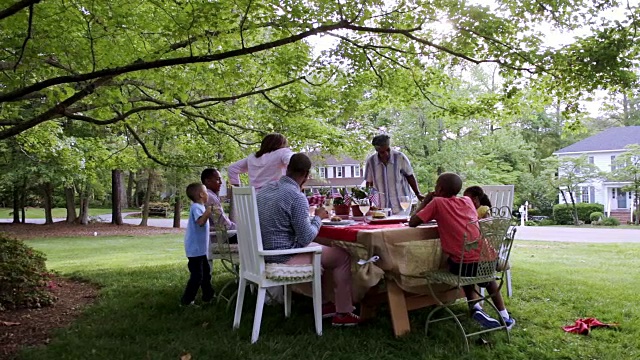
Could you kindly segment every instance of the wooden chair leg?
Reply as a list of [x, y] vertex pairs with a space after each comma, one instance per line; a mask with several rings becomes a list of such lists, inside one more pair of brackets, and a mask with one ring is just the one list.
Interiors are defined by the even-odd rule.
[[257, 342], [259, 335], [264, 305], [266, 293], [266, 288], [260, 287], [258, 288], [257, 301], [255, 311], [251, 343]]
[[235, 329], [239, 328], [242, 312], [244, 298], [246, 287], [246, 278], [240, 278], [238, 287], [236, 304], [233, 324], [233, 328]]
[[401, 336], [409, 332], [410, 332], [410, 325], [405, 295], [403, 290], [398, 286], [394, 280], [387, 280], [387, 293], [392, 322], [395, 336]]

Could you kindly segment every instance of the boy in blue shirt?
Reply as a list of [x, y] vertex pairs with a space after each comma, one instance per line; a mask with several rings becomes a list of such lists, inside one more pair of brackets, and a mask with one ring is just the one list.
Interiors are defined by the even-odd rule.
[[207, 258], [209, 238], [209, 218], [211, 214], [211, 208], [204, 205], [208, 198], [207, 189], [202, 183], [191, 183], [186, 190], [187, 195], [193, 202], [190, 208], [189, 218], [184, 240], [185, 251], [188, 259], [188, 267], [190, 274], [184, 293], [181, 300], [181, 305], [188, 305], [193, 304], [199, 288], [202, 288], [202, 302], [209, 302], [214, 296], [214, 291], [211, 282], [211, 270]]

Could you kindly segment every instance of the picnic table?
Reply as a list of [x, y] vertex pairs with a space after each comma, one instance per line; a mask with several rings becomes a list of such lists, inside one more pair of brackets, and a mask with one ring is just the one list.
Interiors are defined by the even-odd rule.
[[[374, 316], [378, 305], [383, 302], [388, 302], [394, 334], [400, 336], [410, 332], [409, 311], [436, 304], [437, 300], [428, 294], [428, 287], [424, 272], [440, 268], [444, 263], [440, 245], [438, 226], [434, 224], [411, 228], [402, 224], [372, 225], [362, 223], [349, 226], [322, 226], [315, 241], [328, 246], [341, 246], [351, 253], [353, 261], [352, 269], [353, 273], [354, 301], [361, 301], [361, 317], [366, 319]], [[450, 299], [465, 297], [462, 292], [443, 287], [442, 294], [443, 298]], [[369, 260], [375, 256], [379, 257], [378, 261], [357, 265], [358, 260]]]

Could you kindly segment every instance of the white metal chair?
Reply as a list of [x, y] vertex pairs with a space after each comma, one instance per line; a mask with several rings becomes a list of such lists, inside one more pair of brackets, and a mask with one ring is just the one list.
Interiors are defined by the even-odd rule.
[[237, 244], [229, 244], [229, 237], [237, 234], [237, 230], [228, 230], [221, 226], [210, 232], [209, 254], [208, 259], [211, 269], [212, 277], [214, 274], [214, 268], [213, 266], [214, 260], [219, 260], [224, 270], [234, 276], [233, 278], [225, 282], [217, 293], [217, 303], [223, 300], [227, 302], [228, 309], [236, 297], [236, 291], [232, 291], [230, 295], [225, 295], [227, 289], [237, 284], [239, 279], [239, 261], [238, 248]]
[[[312, 282], [315, 326], [318, 335], [322, 335], [322, 313], [321, 306], [322, 302], [321, 283], [321, 256], [322, 248], [318, 246], [283, 250], [263, 250], [255, 192], [254, 187], [239, 187], [233, 189], [233, 201], [235, 206], [240, 262], [240, 275], [233, 326], [234, 330], [239, 327], [242, 313], [242, 309], [247, 281], [257, 284], [258, 289], [251, 343], [255, 343], [258, 339], [266, 292], [266, 287], [284, 285], [285, 304], [285, 317], [289, 317], [291, 312], [291, 289], [290, 285], [299, 283]], [[281, 264], [265, 263], [264, 257], [278, 255], [294, 255], [308, 253], [313, 254], [312, 264], [299, 266]]]
[[[491, 202], [493, 207], [500, 209], [508, 206], [509, 212], [513, 210], [514, 192], [514, 185], [488, 185], [486, 186], [481, 186], [484, 192], [489, 198]], [[512, 287], [511, 276], [511, 270], [506, 268], [505, 272], [507, 291], [507, 296], [511, 297], [513, 293]]]

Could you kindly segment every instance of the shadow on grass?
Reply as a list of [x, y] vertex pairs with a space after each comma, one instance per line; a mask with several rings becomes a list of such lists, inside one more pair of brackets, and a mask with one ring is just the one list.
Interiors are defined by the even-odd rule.
[[[237, 332], [232, 330], [233, 306], [227, 311], [226, 303], [207, 305], [198, 308], [178, 307], [179, 300], [188, 276], [185, 264], [169, 264], [112, 269], [86, 270], [65, 274], [79, 277], [101, 285], [100, 297], [70, 328], [59, 331], [47, 347], [28, 349], [20, 353], [23, 359], [176, 359], [183, 353], [190, 353], [193, 359], [350, 359], [566, 359], [583, 358], [602, 359], [639, 358], [640, 310], [634, 305], [635, 293], [632, 289], [618, 287], [628, 283], [629, 278], [617, 280], [595, 268], [604, 264], [589, 264], [564, 272], [561, 265], [549, 265], [550, 259], [558, 260], [560, 253], [549, 254], [542, 260], [548, 249], [526, 249], [521, 252], [520, 265], [513, 267], [516, 296], [506, 302], [518, 323], [511, 334], [512, 342], [507, 344], [505, 335], [497, 333], [484, 336], [493, 346], [473, 346], [469, 354], [464, 353], [462, 340], [453, 320], [434, 324], [428, 338], [423, 334], [428, 309], [410, 312], [412, 333], [397, 340], [393, 335], [388, 310], [382, 306], [376, 318], [356, 328], [332, 328], [329, 321], [325, 320], [323, 337], [317, 337], [314, 332], [311, 300], [300, 296], [294, 299], [292, 317], [285, 320], [282, 306], [265, 307], [260, 338], [257, 344], [251, 346], [250, 339], [256, 297], [247, 292], [241, 326]], [[624, 323], [620, 331], [599, 330], [588, 337], [562, 333], [561, 327], [577, 317], [596, 316], [604, 321]], [[610, 254], [600, 251], [599, 257], [635, 262], [636, 258], [618, 251]], [[230, 275], [213, 276], [218, 290]], [[573, 253], [574, 261], [580, 263], [580, 253]], [[524, 256], [531, 256], [535, 261], [525, 261]], [[607, 279], [615, 283], [610, 288]]]
[[[175, 359], [187, 351], [194, 359], [207, 358], [242, 359], [254, 358], [265, 359], [351, 359], [448, 358], [455, 353], [462, 355], [462, 341], [453, 323], [442, 323], [434, 327], [434, 336], [427, 339], [423, 336], [427, 311], [412, 312], [413, 333], [400, 339], [393, 338], [387, 308], [381, 308], [377, 318], [357, 328], [332, 328], [328, 319], [324, 321], [324, 336], [317, 337], [314, 331], [311, 299], [295, 296], [291, 318], [285, 320], [282, 306], [265, 306], [259, 342], [251, 346], [250, 340], [256, 296], [247, 295], [240, 329], [232, 332], [233, 306], [227, 312], [226, 303], [206, 305], [196, 308], [177, 306], [188, 275], [182, 266], [164, 265], [111, 271], [100, 270], [69, 274], [103, 285], [98, 301], [84, 312], [71, 328], [59, 331], [56, 337], [46, 348], [28, 349], [21, 354], [24, 359], [84, 359], [90, 357], [94, 359]], [[468, 358], [483, 358], [484, 349], [475, 349]], [[489, 337], [499, 344], [506, 341], [504, 334]], [[215, 281], [216, 289], [221, 287], [228, 274]]]

